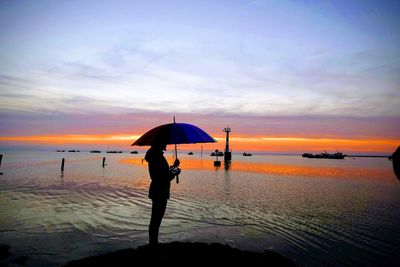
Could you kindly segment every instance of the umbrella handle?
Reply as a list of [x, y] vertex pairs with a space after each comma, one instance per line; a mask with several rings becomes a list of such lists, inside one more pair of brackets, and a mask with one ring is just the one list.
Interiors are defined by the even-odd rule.
[[[177, 144], [175, 144], [175, 161], [177, 158]], [[179, 183], [179, 175], [180, 174], [176, 175], [176, 183]], [[174, 124], [175, 122], [175, 117], [174, 119]]]

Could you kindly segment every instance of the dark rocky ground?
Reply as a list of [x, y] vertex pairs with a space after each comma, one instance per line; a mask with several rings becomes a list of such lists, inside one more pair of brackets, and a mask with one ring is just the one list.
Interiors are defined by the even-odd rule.
[[24, 265], [29, 258], [30, 257], [24, 256], [19, 256], [13, 255], [10, 251], [10, 247], [6, 245], [0, 244], [0, 267], [7, 266], [15, 266]]
[[[297, 265], [292, 261], [272, 251], [257, 252], [245, 251], [230, 247], [230, 246], [217, 243], [213, 243], [209, 244], [197, 242], [173, 242], [171, 243], [164, 243], [155, 248], [145, 245], [134, 248], [121, 250], [101, 255], [93, 256], [68, 262], [64, 267], [93, 266], [170, 266], [197, 266], [201, 265], [205, 266], [214, 265], [228, 266], [228, 264], [232, 266], [281, 266], [296, 267]], [[11, 267], [28, 265], [41, 266], [41, 264], [35, 264], [30, 261], [30, 257], [14, 255], [10, 252], [10, 248], [6, 245], [0, 245], [0, 267], [5, 266]]]
[[147, 266], [162, 265], [168, 266], [179, 265], [193, 266], [205, 265], [203, 266], [219, 264], [225, 266], [232, 264], [242, 266], [297, 266], [294, 262], [274, 252], [268, 251], [261, 253], [256, 252], [244, 251], [225, 245], [217, 243], [210, 244], [195, 242], [174, 242], [170, 243], [160, 244], [157, 248], [153, 248], [147, 245], [137, 247], [136, 249], [125, 249], [101, 255], [89, 257], [69, 262], [64, 267], [91, 266]]

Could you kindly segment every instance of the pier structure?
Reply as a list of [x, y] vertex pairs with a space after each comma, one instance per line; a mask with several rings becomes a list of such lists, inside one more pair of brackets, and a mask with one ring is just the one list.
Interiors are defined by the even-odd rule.
[[229, 146], [229, 133], [231, 132], [231, 128], [227, 127], [222, 131], [226, 132], [226, 143], [224, 155], [224, 159], [225, 161], [227, 160], [231, 160], [232, 156], [231, 158], [231, 152]]

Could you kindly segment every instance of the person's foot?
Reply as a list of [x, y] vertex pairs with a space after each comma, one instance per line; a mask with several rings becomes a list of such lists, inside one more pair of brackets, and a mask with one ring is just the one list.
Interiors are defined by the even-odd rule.
[[157, 239], [156, 241], [151, 240], [150, 242], [149, 240], [149, 247], [152, 248], [157, 248], [159, 244]]

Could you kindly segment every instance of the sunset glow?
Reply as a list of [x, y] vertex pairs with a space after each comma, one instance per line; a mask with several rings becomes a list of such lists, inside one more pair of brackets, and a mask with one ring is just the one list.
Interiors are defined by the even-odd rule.
[[[307, 138], [285, 137], [263, 137], [256, 136], [252, 137], [230, 137], [230, 145], [233, 152], [255, 151], [260, 152], [266, 151], [280, 153], [289, 153], [320, 152], [324, 150], [333, 152], [339, 150], [349, 153], [377, 153], [390, 154], [393, 149], [400, 143], [399, 139], [385, 139], [381, 140], [375, 139], [356, 140], [342, 139], [329, 139]], [[85, 148], [108, 147], [112, 147], [127, 150], [134, 150], [136, 149], [143, 150], [149, 147], [133, 147], [129, 146], [141, 135], [51, 135], [49, 136], [6, 136], [0, 137], [0, 141], [5, 144], [20, 144], [22, 143], [34, 145], [43, 145], [56, 146], [59, 148], [86, 145]], [[222, 152], [225, 148], [225, 137], [215, 137], [218, 143], [193, 144], [179, 145], [179, 149], [184, 151], [199, 150], [203, 147], [204, 151], [213, 151], [218, 148]]]

